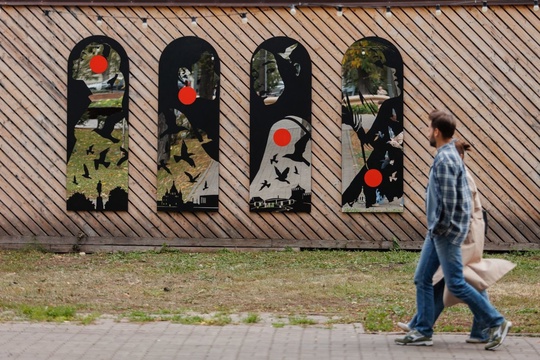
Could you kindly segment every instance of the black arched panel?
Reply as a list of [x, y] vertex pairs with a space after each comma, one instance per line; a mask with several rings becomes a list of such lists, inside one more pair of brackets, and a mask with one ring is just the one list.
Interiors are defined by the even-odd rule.
[[67, 210], [76, 210], [119, 211], [128, 209], [128, 139], [129, 61], [126, 53], [118, 42], [105, 36], [91, 36], [78, 43], [71, 52], [68, 61], [67, 146]]
[[276, 212], [292, 211], [297, 212], [309, 212], [311, 208], [311, 61], [308, 53], [304, 47], [296, 41], [287, 37], [275, 37], [265, 41], [255, 51], [251, 61], [250, 104], [250, 210], [257, 212], [269, 211]]
[[403, 63], [401, 55], [395, 46], [384, 39], [376, 37], [368, 37], [354, 43], [345, 53], [342, 64], [342, 84], [343, 96], [342, 119], [342, 211], [347, 212], [403, 212]]
[[219, 198], [219, 139], [220, 65], [219, 58], [213, 47], [205, 40], [195, 37], [183, 37], [173, 41], [166, 47], [161, 56], [159, 66], [158, 133], [158, 156], [157, 207], [159, 211], [218, 211]]

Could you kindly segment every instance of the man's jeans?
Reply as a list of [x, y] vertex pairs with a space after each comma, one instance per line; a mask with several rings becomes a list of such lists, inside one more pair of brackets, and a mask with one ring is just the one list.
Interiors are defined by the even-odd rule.
[[444, 237], [437, 237], [433, 238], [428, 235], [425, 240], [415, 274], [414, 281], [416, 286], [417, 316], [416, 329], [425, 336], [432, 337], [435, 318], [435, 310], [434, 291], [432, 280], [434, 274], [440, 264], [442, 268], [447, 287], [452, 294], [466, 303], [471, 310], [476, 321], [486, 327], [494, 327], [500, 325], [504, 320], [500, 313], [480, 293], [464, 280], [461, 253], [461, 243], [457, 245], [450, 244]]
[[[435, 323], [444, 309], [444, 299], [443, 301], [445, 283], [444, 279], [434, 285], [434, 323]], [[487, 332], [483, 330], [488, 326], [483, 325], [475, 316], [471, 329], [470, 336], [472, 338], [483, 340], [487, 340], [488, 336]], [[418, 316], [416, 313], [408, 324], [410, 329], [416, 329], [417, 327]], [[488, 300], [487, 292], [484, 290], [479, 293]]]

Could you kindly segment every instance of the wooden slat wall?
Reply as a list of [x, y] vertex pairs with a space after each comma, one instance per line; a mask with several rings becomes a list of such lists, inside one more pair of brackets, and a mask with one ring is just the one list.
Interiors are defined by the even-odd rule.
[[[158, 248], [164, 244], [185, 249], [226, 247], [233, 248], [342, 248], [387, 249], [398, 243], [401, 248], [418, 249], [425, 233], [424, 190], [433, 153], [426, 141], [427, 114], [434, 108], [448, 108], [460, 119], [459, 135], [475, 147], [466, 162], [474, 174], [490, 217], [487, 250], [540, 249], [540, 100], [540, 47], [538, 14], [525, 6], [493, 6], [484, 14], [476, 7], [448, 7], [436, 18], [431, 8], [393, 8], [393, 17], [387, 20], [382, 9], [346, 9], [343, 18], [336, 17], [334, 8], [300, 8], [293, 18], [286, 8], [128, 7], [4, 7], [0, 15], [0, 85], [2, 93], [0, 104], [0, 248], [19, 248], [31, 245], [57, 251], [128, 250]], [[366, 36], [380, 36], [393, 42], [401, 51], [405, 65], [405, 212], [401, 214], [345, 214], [341, 212], [341, 90], [341, 59], [350, 44]], [[86, 36], [104, 34], [121, 42], [130, 57], [130, 180], [128, 212], [69, 212], [65, 211], [66, 93], [67, 60], [72, 47]], [[156, 174], [158, 67], [161, 51], [176, 37], [196, 35], [212, 44], [221, 58], [221, 151], [220, 208], [218, 213], [157, 213], [156, 208]], [[250, 213], [248, 208], [249, 186], [249, 61], [258, 44], [273, 36], [290, 36], [305, 45], [313, 62], [312, 212], [308, 214]], [[239, 13], [247, 12], [249, 24], [241, 24]], [[199, 27], [191, 28], [190, 17], [196, 15]], [[148, 17], [149, 28], [141, 28], [141, 17]], [[101, 28], [95, 24], [98, 14], [105, 18]], [[43, 9], [54, 10], [45, 17]]]

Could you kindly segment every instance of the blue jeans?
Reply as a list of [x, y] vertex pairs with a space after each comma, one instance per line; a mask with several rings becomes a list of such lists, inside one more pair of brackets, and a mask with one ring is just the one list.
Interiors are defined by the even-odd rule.
[[[444, 308], [444, 299], [443, 301], [445, 283], [444, 279], [434, 285], [434, 324], [442, 312]], [[484, 330], [488, 327], [483, 324], [474, 316], [473, 323], [471, 328], [470, 337], [473, 338], [483, 340], [487, 340], [488, 334]], [[416, 313], [408, 324], [411, 329], [416, 329], [417, 325], [418, 317]], [[485, 290], [478, 292], [488, 300], [487, 292]]]
[[432, 237], [428, 235], [425, 240], [415, 274], [414, 281], [416, 286], [417, 318], [415, 329], [427, 337], [432, 337], [435, 318], [435, 309], [434, 288], [432, 282], [433, 276], [440, 264], [447, 287], [452, 294], [467, 304], [472, 312], [476, 321], [487, 328], [499, 326], [504, 320], [500, 313], [480, 293], [464, 280], [461, 253], [461, 243], [455, 245], [450, 243], [443, 237]]

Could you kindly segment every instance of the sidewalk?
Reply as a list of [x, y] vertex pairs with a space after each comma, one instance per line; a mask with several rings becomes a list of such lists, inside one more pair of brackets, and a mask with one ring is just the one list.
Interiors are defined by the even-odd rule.
[[143, 359], [160, 360], [183, 359], [244, 359], [248, 360], [263, 359], [363, 359], [367, 360], [448, 359], [540, 359], [540, 337], [525, 337], [509, 335], [503, 345], [495, 351], [485, 351], [482, 345], [465, 344], [466, 335], [444, 334], [434, 336], [434, 345], [430, 347], [407, 347], [395, 345], [394, 341], [401, 333], [365, 334], [360, 324], [335, 325], [330, 329], [323, 326], [287, 326], [277, 328], [267, 324], [212, 326], [175, 324], [168, 322], [155, 322], [139, 324], [106, 320], [100, 320], [94, 325], [57, 324], [53, 323], [0, 323], [0, 360], [39, 360], [43, 359], [60, 360], [132, 360]]

